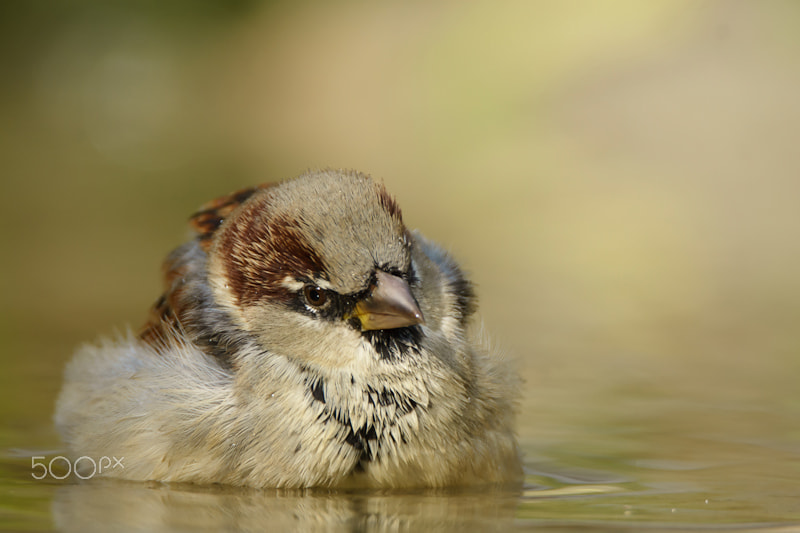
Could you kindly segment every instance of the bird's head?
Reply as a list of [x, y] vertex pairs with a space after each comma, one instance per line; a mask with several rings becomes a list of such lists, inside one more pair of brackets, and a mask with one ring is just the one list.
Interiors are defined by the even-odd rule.
[[194, 223], [207, 254], [208, 279], [215, 301], [227, 310], [236, 326], [251, 336], [266, 351], [322, 367], [339, 368], [375, 360], [390, 360], [412, 351], [418, 352], [425, 319], [419, 303], [420, 274], [413, 258], [414, 238], [404, 226], [400, 209], [382, 185], [359, 173], [318, 172], [275, 186], [258, 188], [240, 193], [239, 202], [220, 200], [195, 216]]

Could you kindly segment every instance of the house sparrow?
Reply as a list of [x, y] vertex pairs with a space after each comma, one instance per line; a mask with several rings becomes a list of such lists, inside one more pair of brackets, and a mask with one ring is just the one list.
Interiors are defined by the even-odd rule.
[[190, 218], [196, 237], [170, 253], [164, 265], [165, 289], [140, 334], [81, 348], [67, 368], [55, 415], [56, 425], [74, 456], [124, 458], [124, 468], [105, 469], [101, 474], [129, 479], [295, 488], [318, 486], [426, 487], [505, 482], [521, 478], [519, 453], [512, 427], [517, 381], [509, 366], [470, 336], [467, 329], [476, 306], [473, 288], [456, 263], [442, 249], [404, 226], [399, 206], [382, 185], [359, 172], [314, 171], [280, 184], [249, 188], [211, 202]]

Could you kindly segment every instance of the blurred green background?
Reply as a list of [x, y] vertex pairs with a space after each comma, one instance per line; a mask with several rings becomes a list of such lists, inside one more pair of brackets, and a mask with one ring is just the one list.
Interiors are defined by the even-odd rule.
[[[0, 173], [3, 193], [0, 331], [2, 446], [58, 446], [49, 420], [64, 364], [77, 344], [141, 323], [160, 290], [160, 261], [187, 236], [186, 219], [203, 202], [250, 184], [286, 179], [310, 167], [353, 167], [383, 180], [400, 201], [406, 222], [451, 250], [477, 282], [482, 316], [496, 346], [518, 359], [526, 384], [520, 419], [521, 440], [529, 457], [546, 450], [588, 450], [626, 457], [685, 460], [751, 454], [732, 443], [767, 443], [760, 472], [782, 474], [784, 483], [800, 479], [800, 275], [800, 3], [788, 1], [721, 1], [297, 2], [82, 2], [4, 3], [0, 9]], [[692, 445], [680, 439], [698, 433], [729, 447]], [[732, 485], [745, 471], [724, 472]]]

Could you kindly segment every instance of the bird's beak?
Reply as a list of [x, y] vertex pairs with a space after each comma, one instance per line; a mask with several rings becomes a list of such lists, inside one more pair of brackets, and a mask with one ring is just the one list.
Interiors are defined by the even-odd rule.
[[376, 275], [376, 283], [368, 296], [358, 302], [352, 312], [347, 315], [345, 319], [358, 318], [361, 323], [362, 331], [373, 330], [392, 329], [424, 323], [424, 318], [414, 298], [406, 281], [398, 277], [379, 270]]

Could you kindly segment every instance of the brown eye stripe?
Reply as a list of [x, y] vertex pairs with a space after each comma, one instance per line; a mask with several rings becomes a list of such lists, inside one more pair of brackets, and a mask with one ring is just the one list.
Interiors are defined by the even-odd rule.
[[269, 198], [264, 198], [247, 207], [245, 212], [235, 218], [220, 237], [220, 248], [227, 251], [222, 260], [232, 293], [241, 305], [249, 305], [264, 299], [288, 301], [296, 297], [295, 292], [288, 289], [282, 284], [287, 275], [295, 279], [303, 277], [312, 278], [325, 274], [326, 265], [301, 234], [298, 222], [283, 216], [269, 216]]

